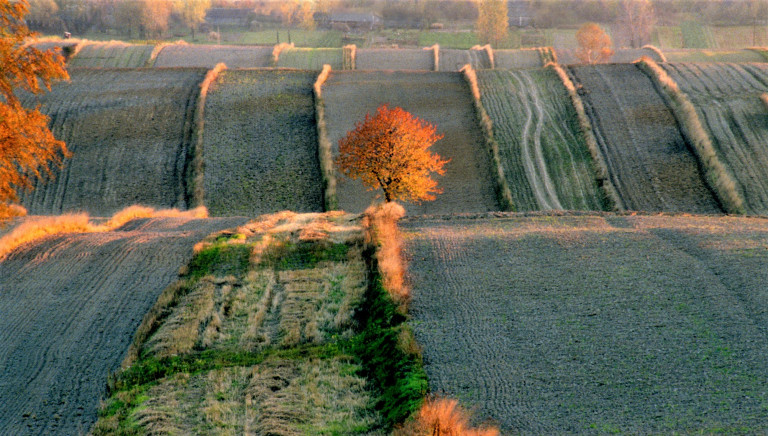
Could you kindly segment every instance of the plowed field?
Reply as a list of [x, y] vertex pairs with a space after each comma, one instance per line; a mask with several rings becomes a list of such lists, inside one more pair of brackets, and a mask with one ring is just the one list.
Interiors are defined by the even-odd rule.
[[432, 50], [414, 49], [360, 49], [356, 51], [356, 70], [419, 70], [434, 71], [434, 58]]
[[412, 326], [422, 348], [431, 391], [460, 398], [467, 406], [478, 406], [479, 419], [488, 418], [499, 423], [503, 434], [630, 434], [717, 433], [760, 434], [768, 432], [768, 360], [768, 269], [768, 222], [764, 219], [676, 216], [499, 216], [491, 218], [414, 219], [404, 223], [413, 289]]
[[[477, 125], [470, 91], [460, 73], [372, 72], [333, 72], [323, 88], [329, 137], [336, 154], [339, 140], [369, 113], [373, 114], [378, 106], [386, 103], [393, 107], [398, 106], [420, 118], [436, 125], [438, 132], [446, 136], [429, 149], [445, 158], [453, 159], [445, 167], [445, 176], [437, 176], [438, 184], [444, 191], [435, 201], [405, 206], [410, 214], [466, 212], [498, 210], [494, 195], [493, 179], [490, 174], [490, 155], [484, 144], [481, 131]], [[341, 209], [351, 212], [360, 212], [369, 206], [375, 194], [367, 191], [361, 182], [339, 176], [337, 187], [338, 204]]]
[[58, 235], [19, 248], [0, 264], [0, 420], [4, 434], [85, 434], [95, 420], [100, 400], [105, 394], [107, 375], [118, 368], [141, 320], [165, 287], [176, 279], [179, 268], [191, 258], [193, 245], [210, 233], [245, 223], [243, 218], [198, 220], [165, 218], [133, 221], [114, 232]]
[[136, 45], [119, 42], [111, 42], [107, 43], [91, 43], [87, 44], [80, 49], [77, 54], [68, 61], [69, 67], [117, 68], [137, 68], [144, 67], [150, 57], [153, 50], [154, 46], [150, 45]]
[[[616, 49], [614, 54], [608, 59], [603, 62], [606, 63], [630, 63], [644, 56], [647, 56], [655, 60], [660, 62], [661, 60], [657, 54], [653, 50], [645, 49]], [[558, 48], [556, 52], [558, 58], [558, 62], [564, 65], [579, 64], [583, 63], [578, 58], [576, 55], [576, 49]]]
[[65, 141], [73, 156], [58, 173], [54, 181], [39, 185], [33, 192], [21, 194], [22, 203], [31, 214], [58, 214], [64, 211], [85, 211], [97, 216], [107, 216], [129, 205], [139, 203], [149, 206], [187, 208], [187, 197], [185, 175], [192, 131], [191, 119], [205, 70], [182, 69], [104, 70], [70, 69], [71, 81], [54, 85], [52, 92], [36, 97], [25, 97], [29, 107], [41, 102], [43, 112], [51, 117], [51, 127], [57, 138]]
[[205, 203], [212, 215], [244, 215], [253, 216], [287, 209], [306, 212], [323, 210], [322, 184], [317, 156], [317, 138], [312, 87], [316, 77], [316, 73], [284, 70], [230, 70], [221, 73], [210, 89], [206, 100], [204, 137], [205, 181]]
[[768, 213], [768, 130], [764, 121], [768, 115], [768, 110], [760, 98], [761, 94], [768, 92], [768, 64], [661, 64], [696, 107], [703, 125], [709, 132], [719, 157], [731, 172], [745, 201], [748, 212], [762, 214]]
[[518, 50], [506, 49], [508, 50], [494, 50], [495, 69], [511, 69], [534, 68], [542, 67], [542, 61], [540, 53], [536, 49]]
[[458, 71], [469, 63], [475, 69], [487, 69], [491, 68], [490, 60], [487, 54], [484, 50], [467, 50], [445, 49], [440, 49], [438, 58], [439, 62], [439, 71]]
[[494, 137], [498, 143], [502, 164], [512, 192], [515, 211], [562, 209], [601, 210], [605, 208], [596, 180], [591, 158], [584, 139], [579, 130], [577, 116], [563, 83], [551, 69], [541, 70], [509, 71], [479, 71], [477, 75], [481, 94], [481, 100], [493, 123]]
[[192, 45], [179, 44], [166, 46], [159, 53], [154, 64], [155, 67], [199, 67], [212, 68], [219, 63], [225, 63], [228, 68], [246, 68], [269, 67], [272, 63], [272, 46], [240, 46]]
[[324, 64], [331, 65], [332, 69], [339, 70], [343, 68], [343, 53], [342, 49], [334, 48], [297, 48], [293, 49], [285, 49], [280, 53], [277, 64], [278, 67], [293, 68], [309, 70], [322, 70]]
[[569, 68], [571, 73], [582, 87], [580, 91], [596, 137], [608, 169], [610, 177], [626, 209], [631, 210], [666, 211], [681, 211], [697, 213], [719, 213], [720, 209], [711, 192], [705, 184], [696, 160], [680, 133], [674, 116], [654, 87], [650, 79], [633, 64], [615, 64], [592, 66], [576, 66]]

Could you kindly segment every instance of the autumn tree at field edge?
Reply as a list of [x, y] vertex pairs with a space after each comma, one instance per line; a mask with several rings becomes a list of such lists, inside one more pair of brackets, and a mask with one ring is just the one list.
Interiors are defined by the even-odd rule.
[[353, 179], [361, 180], [370, 190], [382, 189], [386, 203], [398, 200], [418, 202], [435, 199], [435, 195], [443, 191], [437, 187], [437, 181], [430, 177], [434, 173], [440, 175], [444, 174], [444, 165], [450, 160], [443, 160], [436, 154], [430, 152], [429, 148], [444, 135], [436, 133], [436, 127], [418, 118], [399, 107], [391, 109], [385, 104], [377, 108], [376, 115], [366, 114], [365, 119], [355, 124], [355, 128], [339, 141], [339, 155], [336, 160], [336, 165], [341, 173]]
[[576, 36], [578, 47], [576, 54], [577, 57], [582, 63], [593, 64], [608, 60], [614, 53], [612, 47], [613, 45], [610, 37], [597, 23], [586, 23], [577, 31]]
[[15, 92], [20, 89], [39, 94], [45, 89], [49, 90], [53, 80], [69, 78], [62, 57], [52, 52], [43, 52], [25, 44], [26, 39], [36, 36], [27, 27], [23, 19], [28, 10], [27, 0], [0, 0], [0, 219], [19, 214], [19, 209], [11, 204], [18, 201], [17, 189], [32, 188], [34, 178], [50, 172], [49, 164], [60, 164], [68, 152], [65, 143], [56, 139], [48, 127], [48, 118], [37, 109], [31, 110], [24, 108]]

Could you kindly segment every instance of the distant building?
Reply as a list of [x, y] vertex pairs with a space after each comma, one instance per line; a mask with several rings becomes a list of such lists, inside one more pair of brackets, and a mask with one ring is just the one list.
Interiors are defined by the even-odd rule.
[[381, 26], [382, 24], [382, 19], [379, 15], [372, 12], [333, 12], [322, 17], [323, 23], [321, 23], [327, 27], [336, 28], [346, 28], [351, 30], [356, 29], [372, 30]]
[[218, 26], [248, 26], [254, 11], [249, 8], [209, 8], [206, 14], [205, 23], [209, 28], [215, 28]]

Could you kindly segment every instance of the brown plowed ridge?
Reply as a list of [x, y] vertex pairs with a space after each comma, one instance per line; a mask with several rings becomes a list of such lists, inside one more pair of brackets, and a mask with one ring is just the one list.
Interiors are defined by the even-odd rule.
[[503, 434], [634, 434], [715, 433], [764, 434], [768, 429], [766, 393], [768, 338], [768, 219], [695, 216], [619, 216], [607, 214], [571, 216], [496, 214], [492, 217], [411, 218], [403, 223], [413, 296], [411, 324], [423, 354], [431, 391], [460, 399], [467, 407], [477, 406], [478, 419], [498, 422]]
[[612, 64], [592, 66], [573, 66], [568, 69], [582, 87], [581, 94], [602, 154], [607, 165], [610, 178], [627, 210], [668, 211], [682, 211], [696, 213], [720, 213], [721, 209], [704, 181], [696, 159], [680, 134], [676, 120], [649, 78], [633, 64]]
[[177, 278], [179, 268], [190, 259], [194, 244], [213, 232], [243, 224], [244, 218], [210, 219], [163, 218], [135, 220], [112, 232], [58, 235], [21, 247], [0, 264], [0, 425], [3, 434], [86, 434], [95, 419], [100, 400], [105, 394], [107, 375], [118, 368], [140, 322], [164, 288]]

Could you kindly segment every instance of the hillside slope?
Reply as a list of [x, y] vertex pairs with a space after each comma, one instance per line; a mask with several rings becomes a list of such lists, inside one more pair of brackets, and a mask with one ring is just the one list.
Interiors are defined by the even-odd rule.
[[412, 327], [422, 348], [431, 391], [460, 398], [467, 406], [478, 406], [479, 417], [500, 423], [503, 434], [618, 434], [728, 433], [761, 434], [768, 431], [767, 395], [764, 382], [768, 367], [765, 357], [768, 345], [768, 220], [724, 217], [579, 215], [510, 215], [502, 218], [492, 217], [413, 218], [404, 223], [410, 278], [413, 286]]
[[581, 94], [612, 181], [627, 210], [668, 211], [682, 211], [696, 213], [717, 213], [721, 211], [710, 190], [705, 184], [696, 160], [679, 132], [676, 120], [648, 77], [632, 64], [612, 64], [591, 66], [573, 66], [568, 69], [582, 87]]
[[137, 219], [112, 232], [56, 235], [19, 248], [0, 264], [0, 419], [4, 434], [85, 434], [95, 420], [100, 398], [105, 395], [107, 375], [118, 368], [141, 320], [165, 287], [176, 279], [179, 269], [191, 257], [193, 246], [208, 234], [244, 223], [242, 218], [193, 220], [184, 218]]

